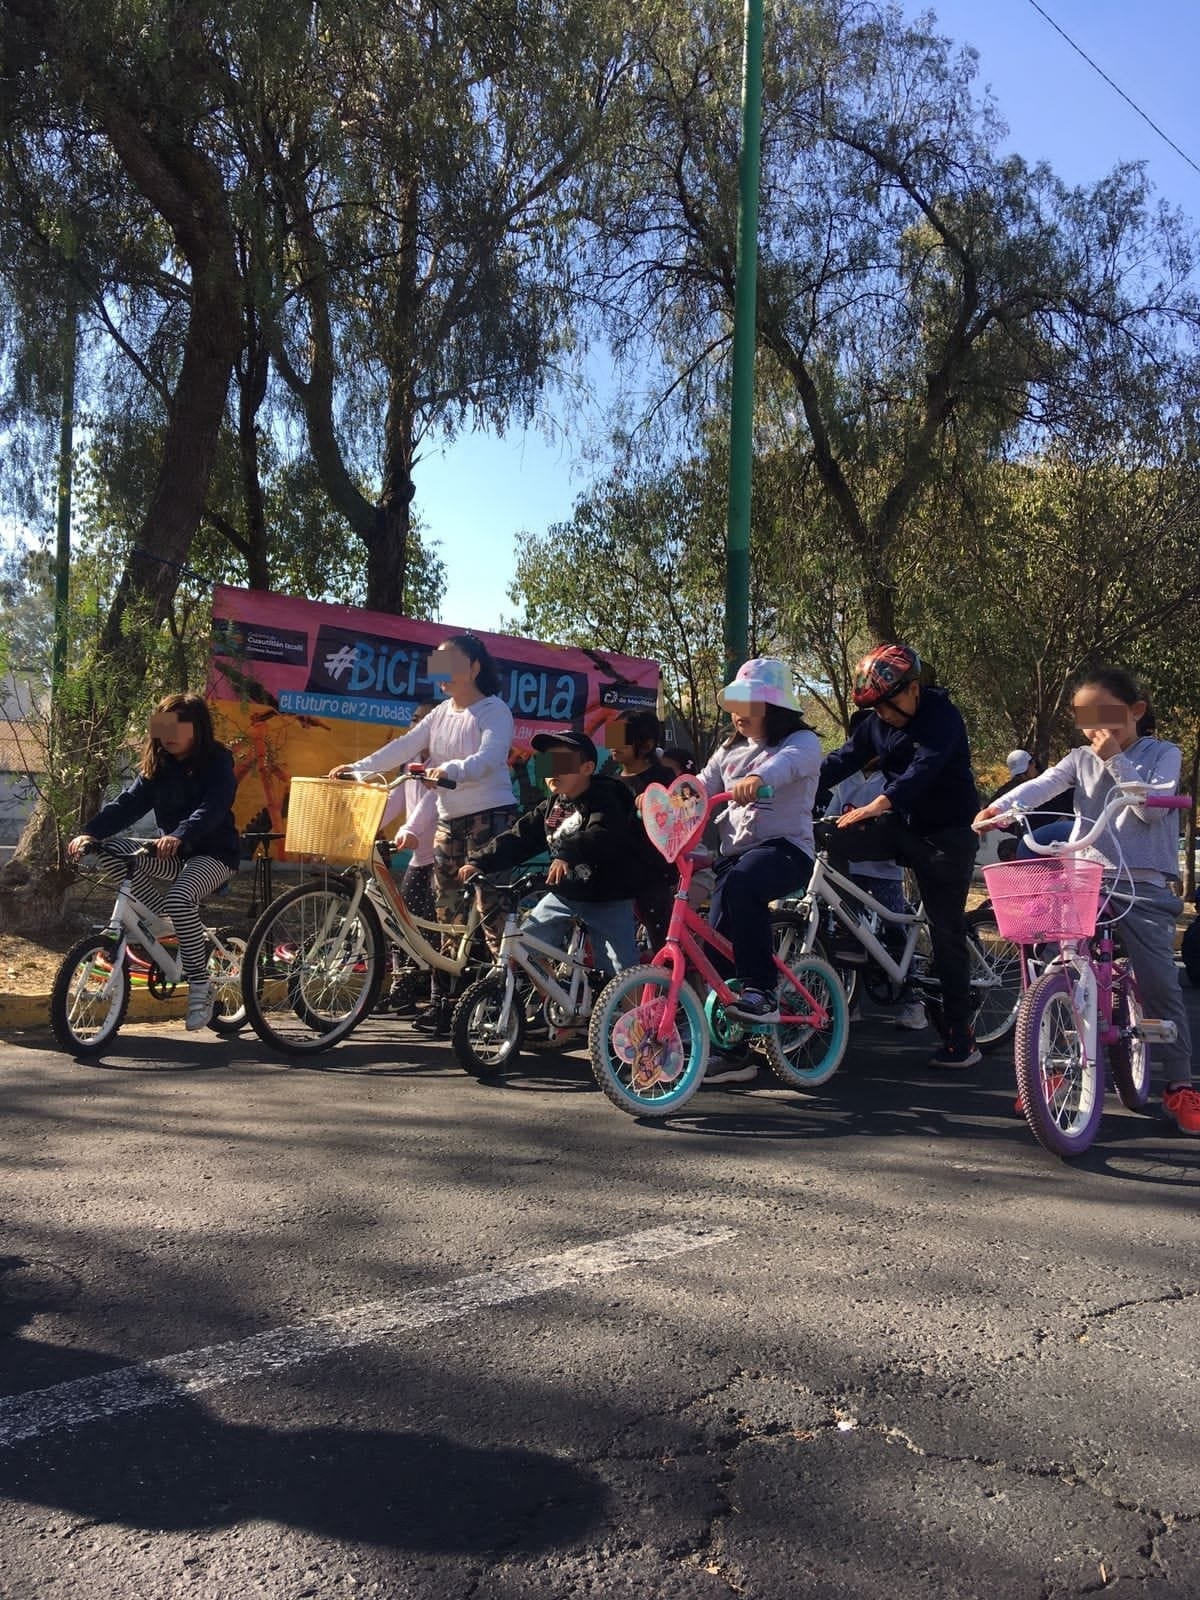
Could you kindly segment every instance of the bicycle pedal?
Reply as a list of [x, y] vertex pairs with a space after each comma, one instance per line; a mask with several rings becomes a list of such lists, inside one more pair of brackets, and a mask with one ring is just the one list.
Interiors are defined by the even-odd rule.
[[1144, 1043], [1171, 1044], [1177, 1042], [1178, 1031], [1176, 1023], [1168, 1020], [1144, 1018], [1130, 1030], [1134, 1036]]

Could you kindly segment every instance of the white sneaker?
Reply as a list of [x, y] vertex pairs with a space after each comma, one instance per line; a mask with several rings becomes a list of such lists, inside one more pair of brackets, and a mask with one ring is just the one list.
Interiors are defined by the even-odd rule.
[[919, 1001], [913, 1001], [901, 1006], [890, 1015], [889, 1020], [893, 1026], [912, 1031], [922, 1031], [929, 1025], [923, 1003]]
[[211, 982], [207, 979], [189, 983], [186, 1025], [187, 1031], [200, 1031], [207, 1027], [212, 1017], [214, 1006], [214, 999]]

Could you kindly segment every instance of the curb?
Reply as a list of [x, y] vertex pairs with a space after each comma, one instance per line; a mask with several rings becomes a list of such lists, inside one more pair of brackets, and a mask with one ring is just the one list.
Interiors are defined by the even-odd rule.
[[[13, 1030], [50, 1029], [50, 994], [16, 995], [0, 994], [0, 1032]], [[148, 1022], [181, 1020], [186, 1017], [186, 987], [181, 997], [160, 1002], [143, 990], [133, 989], [126, 1017], [127, 1022]]]

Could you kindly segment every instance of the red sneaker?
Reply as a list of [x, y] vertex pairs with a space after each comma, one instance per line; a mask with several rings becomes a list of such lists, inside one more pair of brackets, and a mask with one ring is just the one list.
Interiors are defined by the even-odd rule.
[[1162, 1108], [1165, 1115], [1185, 1134], [1200, 1135], [1200, 1091], [1190, 1084], [1165, 1089], [1162, 1098]]

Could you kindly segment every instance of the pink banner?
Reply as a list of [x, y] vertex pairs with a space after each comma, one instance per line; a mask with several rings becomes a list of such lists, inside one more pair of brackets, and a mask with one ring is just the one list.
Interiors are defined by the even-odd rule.
[[240, 782], [237, 815], [239, 824], [270, 822], [272, 831], [281, 832], [287, 787], [292, 776], [314, 776], [371, 752], [408, 725], [419, 702], [444, 698], [443, 685], [426, 677], [427, 657], [446, 637], [474, 631], [496, 660], [501, 674], [501, 694], [515, 716], [515, 755], [528, 755], [533, 734], [564, 725], [582, 729], [603, 745], [605, 723], [625, 713], [657, 706], [660, 670], [654, 661], [555, 645], [264, 592], [220, 586], [214, 594], [212, 655], [207, 692], [219, 722], [219, 734], [234, 750]]

